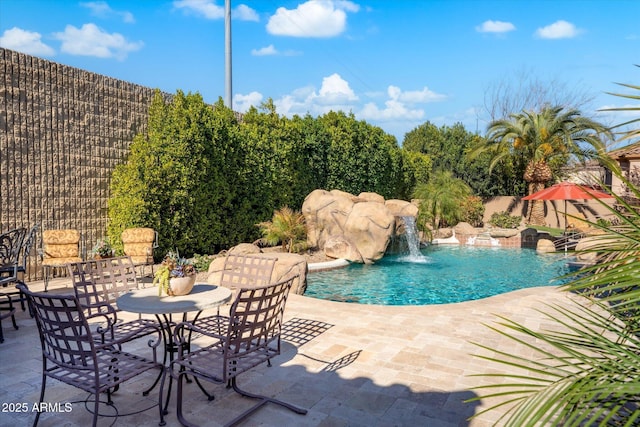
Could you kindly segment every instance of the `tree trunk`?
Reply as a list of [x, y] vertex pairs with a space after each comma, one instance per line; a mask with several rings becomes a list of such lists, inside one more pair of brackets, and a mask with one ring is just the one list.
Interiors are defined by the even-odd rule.
[[[527, 223], [531, 225], [545, 225], [544, 200], [531, 200], [528, 206], [527, 219]], [[541, 190], [544, 189], [544, 182], [530, 182], [529, 185], [529, 195]]]

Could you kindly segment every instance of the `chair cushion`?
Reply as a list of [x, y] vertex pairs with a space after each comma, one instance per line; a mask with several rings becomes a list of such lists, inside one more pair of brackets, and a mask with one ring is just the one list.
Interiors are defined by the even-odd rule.
[[123, 231], [121, 236], [123, 243], [153, 243], [155, 239], [155, 231], [151, 228], [131, 228]]
[[[57, 267], [67, 265], [65, 264], [71, 263], [82, 262], [82, 258], [75, 256], [70, 256], [68, 257], [44, 258], [42, 262], [42, 266], [53, 266]], [[76, 252], [77, 254], [77, 247]]]
[[80, 233], [76, 230], [69, 229], [67, 230], [44, 230], [42, 237], [44, 245], [57, 244], [74, 244], [78, 244], [80, 240]]

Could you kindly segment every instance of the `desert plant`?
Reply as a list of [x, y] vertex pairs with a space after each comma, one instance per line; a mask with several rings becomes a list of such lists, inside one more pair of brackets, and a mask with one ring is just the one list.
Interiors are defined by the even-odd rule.
[[306, 249], [299, 245], [301, 242], [306, 241], [306, 229], [304, 217], [299, 211], [295, 211], [286, 206], [274, 213], [271, 221], [260, 222], [257, 225], [261, 230], [264, 240], [268, 244], [273, 245], [282, 244], [283, 251], [288, 252], [293, 252], [297, 249]]
[[522, 220], [522, 216], [517, 216], [511, 215], [505, 211], [499, 212], [494, 212], [490, 218], [489, 223], [494, 226], [500, 228], [517, 228], [521, 224]]

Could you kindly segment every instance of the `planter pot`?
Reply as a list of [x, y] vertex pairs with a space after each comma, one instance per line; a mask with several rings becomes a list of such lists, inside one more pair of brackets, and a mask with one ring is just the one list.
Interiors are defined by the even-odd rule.
[[180, 277], [170, 279], [170, 287], [167, 294], [174, 296], [186, 295], [190, 293], [194, 286], [196, 278], [193, 274], [192, 276]]

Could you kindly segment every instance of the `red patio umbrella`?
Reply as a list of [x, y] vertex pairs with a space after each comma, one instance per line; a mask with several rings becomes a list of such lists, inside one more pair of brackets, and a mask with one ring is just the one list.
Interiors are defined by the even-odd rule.
[[614, 196], [604, 192], [582, 185], [569, 182], [562, 182], [522, 198], [522, 200], [564, 200], [565, 207], [564, 211], [565, 223], [565, 232], [567, 221], [566, 222], [567, 200], [594, 199], [613, 198]]

